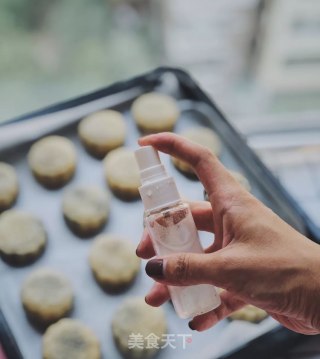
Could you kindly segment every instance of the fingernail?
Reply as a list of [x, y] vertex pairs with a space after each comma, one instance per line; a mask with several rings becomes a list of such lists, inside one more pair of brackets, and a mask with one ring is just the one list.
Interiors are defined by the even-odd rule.
[[145, 296], [144, 301], [145, 299], [146, 304], [148, 304], [148, 296]]
[[188, 325], [191, 330], [195, 330], [194, 324], [193, 324], [191, 320], [188, 324]]
[[147, 275], [154, 278], [159, 278], [159, 279], [163, 278], [163, 259], [154, 259], [149, 261], [148, 261], [145, 268]]

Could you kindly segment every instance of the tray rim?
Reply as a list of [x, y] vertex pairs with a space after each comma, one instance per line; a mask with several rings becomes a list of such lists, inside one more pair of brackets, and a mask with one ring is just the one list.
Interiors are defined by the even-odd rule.
[[199, 100], [205, 103], [214, 110], [230, 131], [237, 140], [239, 144], [246, 153], [250, 157], [276, 189], [292, 207], [301, 218], [306, 226], [306, 232], [310, 239], [320, 243], [320, 230], [298, 203], [287, 191], [280, 182], [265, 165], [254, 151], [250, 149], [244, 136], [239, 133], [231, 124], [221, 110], [216, 104], [200, 87], [187, 71], [180, 68], [162, 66], [153, 70], [131, 78], [128, 80], [122, 80], [92, 92], [50, 105], [4, 121], [0, 123], [0, 127], [19, 122], [28, 120], [43, 115], [74, 107], [91, 101], [100, 97], [111, 95], [121, 91], [127, 90], [135, 86], [139, 83], [139, 86], [154, 86], [161, 81], [160, 77], [166, 73], [172, 73], [179, 81], [179, 85], [185, 90], [191, 92], [194, 97], [196, 95]]
[[[53, 113], [79, 105], [84, 104], [100, 97], [111, 95], [131, 88], [138, 85], [148, 87], [153, 87], [161, 82], [161, 77], [167, 73], [171, 73], [177, 78], [179, 85], [186, 93], [190, 93], [200, 101], [205, 103], [214, 110], [224, 124], [237, 140], [238, 144], [254, 162], [259, 169], [267, 178], [287, 203], [300, 218], [305, 226], [306, 232], [310, 239], [320, 243], [320, 232], [317, 227], [295, 200], [286, 190], [279, 181], [264, 164], [255, 152], [249, 148], [245, 139], [242, 135], [238, 133], [214, 102], [200, 87], [197, 83], [185, 70], [178, 68], [164, 66], [137, 76], [133, 77], [128, 80], [119, 81], [110, 85], [74, 98], [51, 105], [42, 108], [10, 119], [0, 123], [0, 127], [16, 123], [28, 120], [43, 115]], [[252, 340], [247, 342], [247, 344], [219, 357], [222, 359], [233, 358], [244, 350], [247, 356], [249, 350], [253, 355], [255, 348], [259, 348], [264, 342], [268, 343], [268, 349], [271, 345], [272, 339], [282, 334], [283, 341], [288, 341], [292, 338], [294, 342], [298, 338], [306, 337], [304, 335], [295, 333], [283, 327], [279, 324], [277, 328], [259, 336]], [[3, 313], [0, 307], [0, 341], [6, 354], [9, 359], [19, 359], [23, 358], [18, 346]]]

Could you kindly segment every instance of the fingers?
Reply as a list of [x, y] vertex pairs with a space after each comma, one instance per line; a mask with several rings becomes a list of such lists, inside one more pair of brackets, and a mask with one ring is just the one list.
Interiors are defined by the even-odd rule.
[[211, 152], [206, 148], [182, 137], [171, 133], [161, 133], [142, 137], [139, 141], [140, 146], [150, 145], [154, 147], [158, 150], [176, 157], [186, 162], [192, 166], [198, 177], [204, 186], [207, 192], [214, 212], [213, 215], [215, 219], [214, 227], [215, 239], [215, 248], [218, 249], [222, 248], [224, 235], [223, 230], [223, 217], [230, 209], [234, 205], [244, 204], [244, 201], [251, 196], [235, 179], [231, 174]]
[[136, 250], [136, 255], [141, 258], [144, 259], [148, 259], [153, 257], [156, 255], [155, 253], [151, 239], [146, 228], [145, 228], [143, 232], [143, 234], [139, 244]]
[[227, 317], [232, 313], [246, 305], [246, 303], [239, 299], [234, 296], [234, 295], [227, 291], [223, 291], [220, 295], [221, 301], [221, 305], [214, 310], [204, 314], [194, 317], [189, 323], [190, 329], [199, 331], [203, 331], [208, 329]]
[[[201, 231], [213, 232], [213, 217], [211, 205], [207, 202], [203, 201], [196, 202], [189, 202], [190, 207], [197, 229]], [[137, 248], [136, 253], [140, 258], [147, 259], [152, 258], [155, 254], [151, 240], [150, 236], [148, 234], [147, 230], [145, 229], [142, 236], [141, 240]]]
[[212, 208], [209, 202], [205, 201], [196, 201], [192, 202], [188, 202], [192, 213], [193, 218], [195, 222], [196, 226], [199, 231], [204, 231], [213, 233], [214, 227], [214, 222]]
[[166, 285], [183, 286], [198, 284], [214, 284], [222, 287], [225, 285], [219, 285], [222, 283], [221, 272], [222, 272], [224, 263], [218, 251], [214, 253], [206, 254], [184, 253], [174, 254], [161, 258], [151, 259], [147, 264], [145, 269], [147, 274], [156, 281]]
[[212, 193], [219, 192], [224, 188], [234, 188], [235, 190], [241, 188], [240, 185], [213, 154], [206, 148], [182, 137], [171, 133], [160, 133], [158, 134], [150, 135], [139, 139], [139, 144], [142, 146], [150, 145], [154, 147], [158, 150], [176, 157], [186, 162], [192, 166], [200, 180], [203, 184], [211, 200]]
[[170, 295], [167, 286], [164, 285], [156, 282], [150, 291], [146, 296], [145, 299], [146, 303], [154, 307], [157, 307], [163, 304], [168, 300], [170, 299]]
[[[203, 331], [208, 329], [227, 317], [235, 311], [241, 308], [247, 304], [236, 297], [228, 291], [222, 291], [220, 295], [221, 301], [221, 305], [214, 310], [204, 314], [194, 317], [189, 323], [190, 329], [198, 331]], [[145, 298], [146, 303], [154, 307], [160, 306], [170, 299], [170, 295], [167, 286], [156, 282], [150, 291]]]

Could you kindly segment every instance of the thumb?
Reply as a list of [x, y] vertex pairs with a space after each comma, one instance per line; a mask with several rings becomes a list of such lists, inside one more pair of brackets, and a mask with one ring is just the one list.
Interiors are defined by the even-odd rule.
[[156, 281], [164, 284], [176, 286], [185, 286], [199, 284], [210, 284], [219, 285], [219, 274], [223, 266], [222, 260], [219, 252], [198, 254], [192, 253], [183, 253], [173, 254], [168, 256], [155, 258], [149, 261], [146, 266], [146, 273]]

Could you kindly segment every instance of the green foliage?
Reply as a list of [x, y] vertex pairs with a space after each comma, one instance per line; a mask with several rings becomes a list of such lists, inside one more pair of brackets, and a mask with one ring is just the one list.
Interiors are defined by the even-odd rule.
[[144, 12], [127, 4], [125, 0], [0, 0], [0, 94], [8, 108], [0, 107], [0, 112], [16, 111], [17, 104], [11, 101], [12, 96], [16, 99], [19, 92], [19, 102], [22, 97], [25, 103], [16, 114], [31, 109], [35, 104], [39, 106], [89, 91], [117, 80], [122, 79], [152, 67], [153, 61], [154, 47], [148, 35], [149, 27], [149, 21], [146, 17]]

